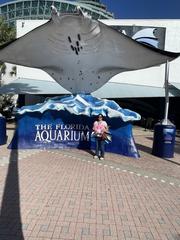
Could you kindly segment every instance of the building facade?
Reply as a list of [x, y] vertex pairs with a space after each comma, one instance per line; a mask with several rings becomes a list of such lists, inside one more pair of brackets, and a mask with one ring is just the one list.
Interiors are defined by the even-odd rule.
[[[0, 5], [0, 14], [10, 25], [14, 25], [17, 21], [17, 37], [20, 37], [33, 29], [46, 22], [50, 17], [50, 7], [52, 4], [61, 12], [71, 12], [76, 11], [76, 6], [81, 6], [83, 11], [87, 12], [95, 19], [101, 19], [102, 22], [131, 37], [136, 40], [139, 39], [144, 43], [144, 39], [148, 40], [150, 45], [167, 51], [180, 52], [180, 20], [176, 19], [172, 20], [139, 19], [113, 19], [113, 15], [107, 11], [106, 7], [98, 0], [89, 0], [69, 1], [63, 0], [55, 1], [25, 0], [9, 1], [8, 3]], [[122, 107], [132, 109], [138, 112], [146, 118], [150, 116], [157, 120], [163, 118], [164, 110], [164, 98], [165, 94], [164, 87], [164, 81], [165, 67], [163, 65], [152, 68], [118, 74], [100, 89], [93, 93], [94, 96], [104, 98], [115, 99]], [[0, 89], [0, 93], [14, 93], [19, 94], [25, 98], [24, 103], [29, 104], [43, 101], [48, 95], [50, 96], [67, 94], [68, 92], [59, 85], [48, 75], [44, 72], [40, 70], [18, 66], [17, 69], [17, 76], [15, 81], [8, 84]], [[170, 64], [170, 74], [169, 78], [170, 86], [169, 92], [170, 96], [170, 120], [174, 119], [175, 124], [180, 128], [180, 117], [177, 113], [180, 102], [180, 59], [178, 58]], [[51, 88], [48, 87], [51, 83]]]
[[6, 3], [0, 5], [0, 16], [2, 16], [9, 25], [15, 25], [17, 19], [26, 19], [30, 20], [31, 19], [35, 20], [39, 19], [41, 20], [45, 19], [49, 19], [51, 14], [51, 6], [54, 5], [57, 9], [58, 11], [62, 13], [66, 12], [75, 12], [78, 5], [82, 8], [83, 12], [84, 11], [91, 15], [93, 19], [109, 19], [113, 18], [113, 14], [107, 11], [106, 6], [99, 1], [101, 0], [76, 0], [76, 1], [58, 0], [52, 1], [48, 0], [16, 0], [12, 1], [9, 1]]

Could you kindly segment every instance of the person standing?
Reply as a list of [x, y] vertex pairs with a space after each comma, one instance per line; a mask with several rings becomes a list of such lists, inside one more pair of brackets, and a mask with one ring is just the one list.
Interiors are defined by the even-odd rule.
[[105, 150], [105, 139], [103, 138], [103, 134], [107, 132], [108, 132], [108, 126], [106, 122], [106, 121], [103, 120], [103, 115], [101, 114], [99, 114], [97, 119], [98, 120], [94, 122], [93, 126], [93, 130], [95, 135], [96, 143], [96, 150], [94, 158], [99, 158], [100, 160], [104, 160]]

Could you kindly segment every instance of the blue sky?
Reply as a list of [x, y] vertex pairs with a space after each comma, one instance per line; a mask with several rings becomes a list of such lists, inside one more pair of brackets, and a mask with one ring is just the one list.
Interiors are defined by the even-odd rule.
[[[172, 18], [172, 19], [176, 18], [180, 18], [180, 0], [102, 0], [100, 1], [106, 5], [107, 5], [109, 11], [113, 12], [114, 13], [116, 18], [155, 18], [159, 19], [164, 18]], [[7, 0], [0, 0], [0, 3], [7, 2]]]
[[116, 18], [155, 18], [159, 19], [164, 18], [172, 18], [172, 19], [176, 18], [180, 18], [180, 0], [101, 0], [104, 4], [108, 6], [108, 10], [109, 10], [114, 13]]

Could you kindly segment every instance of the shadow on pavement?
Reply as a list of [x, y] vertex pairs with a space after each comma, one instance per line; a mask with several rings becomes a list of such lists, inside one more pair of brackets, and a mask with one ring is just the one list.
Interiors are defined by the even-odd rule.
[[170, 159], [164, 158], [162, 159], [164, 160], [177, 165], [180, 166], [180, 163], [174, 161]]
[[18, 150], [11, 150], [11, 151], [7, 173], [4, 189], [1, 205], [0, 214], [0, 239], [3, 240], [24, 240], [24, 236], [23, 236], [21, 219], [20, 206], [20, 195], [19, 186], [18, 165]]
[[146, 153], [150, 153], [151, 155], [152, 149], [152, 148], [142, 145], [138, 143], [136, 143], [136, 145], [137, 149], [141, 151]]
[[93, 150], [87, 149], [80, 149], [85, 152], [86, 152], [90, 155], [94, 156], [95, 154]]
[[[146, 146], [136, 143], [136, 145], [137, 149], [143, 152], [147, 153], [152, 154], [152, 148]], [[180, 163], [179, 163], [168, 158], [159, 158], [166, 161], [170, 163], [176, 164], [176, 165], [180, 166]], [[176, 149], [175, 152], [177, 152]]]
[[[176, 137], [175, 142], [175, 147], [174, 151], [175, 153], [180, 154], [180, 141], [179, 137]], [[153, 143], [153, 138], [151, 137], [145, 137], [149, 140], [152, 140]]]

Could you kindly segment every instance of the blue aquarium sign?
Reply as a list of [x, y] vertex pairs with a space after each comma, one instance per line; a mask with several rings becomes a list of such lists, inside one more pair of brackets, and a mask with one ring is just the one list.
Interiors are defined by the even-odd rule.
[[90, 141], [90, 129], [88, 125], [78, 124], [55, 124], [57, 125], [49, 124], [44, 124], [46, 125], [41, 124], [37, 124], [36, 126], [35, 124], [35, 139], [34, 141], [39, 143], [42, 142], [50, 142], [54, 141], [59, 142], [65, 141], [72, 142], [86, 141]]
[[112, 152], [132, 157], [140, 157], [136, 147], [132, 133], [132, 120], [139, 120], [139, 115], [129, 110], [123, 110], [113, 101], [97, 99], [91, 96], [83, 95], [79, 96], [67, 96], [69, 97], [51, 99], [42, 104], [33, 105], [24, 107], [19, 110], [17, 116], [17, 128], [14, 136], [9, 148], [14, 149], [54, 149], [73, 148], [86, 149], [90, 150], [95, 149], [95, 137], [92, 136], [92, 130], [94, 121], [96, 120], [99, 113], [103, 115], [109, 127], [112, 138], [112, 142], [108, 142], [105, 147], [107, 152]]

